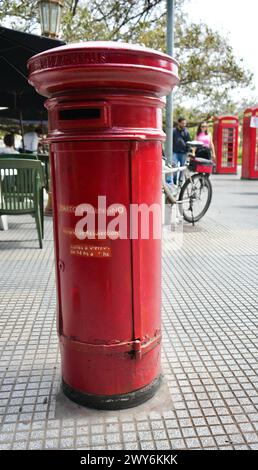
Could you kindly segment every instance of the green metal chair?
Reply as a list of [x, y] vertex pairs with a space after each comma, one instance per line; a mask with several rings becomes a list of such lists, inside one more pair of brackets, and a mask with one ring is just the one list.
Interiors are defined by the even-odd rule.
[[49, 155], [47, 154], [34, 154], [22, 153], [8, 154], [0, 153], [0, 158], [19, 158], [36, 160], [40, 160], [44, 166], [45, 180], [45, 189], [47, 193], [49, 192], [50, 182], [49, 160]]
[[44, 174], [41, 162], [37, 160], [24, 159], [18, 158], [11, 158], [0, 158], [0, 215], [11, 215], [30, 214], [35, 217], [36, 224], [40, 248], [42, 248], [42, 239], [44, 236], [44, 224], [43, 201]]
[[37, 154], [33, 154], [19, 153], [0, 153], [0, 158], [19, 158], [28, 159], [37, 160]]

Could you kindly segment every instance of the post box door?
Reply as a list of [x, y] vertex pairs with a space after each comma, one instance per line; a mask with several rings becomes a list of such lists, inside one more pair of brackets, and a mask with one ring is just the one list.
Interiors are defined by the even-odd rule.
[[[130, 239], [130, 203], [150, 205], [154, 203], [159, 204], [161, 197], [161, 181], [157, 176], [161, 171], [161, 143], [154, 141], [140, 142], [137, 146], [134, 142], [116, 141], [83, 141], [51, 144], [52, 157], [55, 228], [55, 235], [58, 240], [57, 267], [57, 274], [59, 290], [59, 332], [87, 343], [102, 343], [128, 341], [138, 339], [154, 337], [160, 329], [160, 318], [158, 313], [160, 306], [160, 269], [152, 270], [152, 263], [157, 260], [157, 266], [160, 255], [160, 239]], [[98, 196], [106, 196], [106, 210], [116, 203], [127, 211], [127, 238], [111, 240], [109, 236], [105, 239], [97, 237], [102, 229], [98, 223], [98, 215], [95, 216], [95, 224], [96, 238], [78, 239], [75, 233], [75, 225], [83, 218], [75, 215], [76, 207], [82, 204], [89, 204], [98, 211]], [[111, 221], [115, 217], [109, 216], [107, 222]]]
[[[98, 195], [105, 196], [107, 206], [117, 202], [127, 207], [130, 199], [128, 149], [128, 143], [100, 142], [68, 142], [52, 144], [53, 189], [55, 204], [55, 232], [59, 241], [58, 264], [58, 276], [60, 287], [62, 333], [69, 336], [85, 342], [92, 343], [96, 341], [96, 331], [98, 336], [97, 340], [107, 342], [115, 338], [127, 340], [132, 338], [132, 291], [130, 265], [130, 240], [123, 240], [98, 239], [97, 231], [102, 231], [97, 222], [98, 216]], [[76, 207], [82, 204], [90, 204], [95, 210], [95, 226], [85, 225], [85, 229], [96, 231], [95, 238], [93, 233], [88, 235], [94, 237], [89, 239], [78, 239], [75, 233], [76, 224], [84, 217], [75, 215]]]

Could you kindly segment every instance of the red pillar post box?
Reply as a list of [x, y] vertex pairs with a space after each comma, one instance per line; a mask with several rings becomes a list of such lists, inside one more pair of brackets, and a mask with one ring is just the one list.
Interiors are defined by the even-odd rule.
[[258, 107], [246, 109], [244, 113], [243, 124], [243, 132], [242, 155], [242, 179], [258, 179]]
[[238, 118], [233, 116], [221, 116], [215, 118], [213, 128], [213, 141], [215, 149], [216, 155], [216, 173], [221, 174], [237, 174], [238, 148]]
[[[145, 48], [119, 43], [91, 42], [56, 48], [33, 57], [29, 62], [29, 79], [39, 93], [49, 98], [46, 103], [49, 113], [49, 139], [51, 151], [51, 163], [57, 292], [58, 302], [57, 313], [62, 362], [63, 389], [66, 395], [78, 403], [99, 408], [113, 409], [133, 406], [142, 402], [154, 394], [160, 382], [160, 273], [160, 237], [144, 236], [138, 232], [129, 233], [135, 207], [161, 207], [161, 142], [165, 137], [162, 131], [162, 98], [178, 83], [177, 64], [170, 56]], [[136, 219], [140, 226], [143, 216], [136, 209]], [[155, 217], [151, 215], [147, 222], [148, 228]], [[115, 225], [115, 217], [120, 217], [121, 224]]]

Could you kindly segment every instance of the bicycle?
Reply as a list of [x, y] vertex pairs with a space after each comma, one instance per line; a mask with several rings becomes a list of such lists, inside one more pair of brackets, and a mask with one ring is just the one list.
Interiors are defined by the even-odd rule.
[[[195, 157], [193, 154], [189, 153], [187, 161], [185, 166], [171, 167], [164, 165], [162, 173], [162, 185], [166, 198], [166, 204], [177, 204], [179, 207], [179, 212], [187, 222], [194, 224], [204, 216], [210, 205], [212, 197], [212, 187], [208, 176], [212, 173], [213, 164], [212, 161], [202, 158]], [[172, 181], [174, 173], [177, 173], [177, 184], [170, 184], [166, 182], [166, 175], [171, 173]], [[179, 183], [179, 176], [180, 172], [183, 172], [185, 176], [185, 180], [182, 186]], [[193, 147], [199, 147], [203, 146], [198, 142], [188, 142]]]

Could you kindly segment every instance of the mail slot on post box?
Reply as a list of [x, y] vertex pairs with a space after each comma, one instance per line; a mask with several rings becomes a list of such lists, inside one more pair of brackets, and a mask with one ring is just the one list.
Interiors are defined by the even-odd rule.
[[237, 174], [238, 146], [238, 117], [232, 116], [221, 116], [216, 118], [215, 117], [213, 128], [213, 141], [215, 149], [216, 157], [216, 173], [221, 174]]
[[29, 80], [41, 95], [48, 97], [46, 103], [49, 113], [49, 135], [53, 192], [54, 232], [56, 267], [58, 333], [61, 347], [63, 388], [66, 395], [76, 402], [92, 407], [113, 409], [134, 406], [146, 400], [154, 394], [160, 383], [160, 349], [161, 335], [160, 322], [161, 272], [160, 236], [153, 232], [160, 227], [159, 212], [161, 200], [161, 142], [166, 137], [162, 131], [162, 108], [165, 102], [160, 98], [169, 93], [178, 82], [176, 61], [168, 55], [146, 48], [111, 42], [89, 42], [50, 50], [33, 57], [29, 62]]

